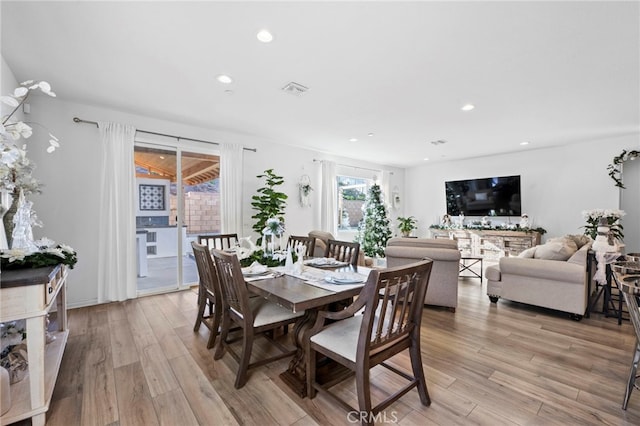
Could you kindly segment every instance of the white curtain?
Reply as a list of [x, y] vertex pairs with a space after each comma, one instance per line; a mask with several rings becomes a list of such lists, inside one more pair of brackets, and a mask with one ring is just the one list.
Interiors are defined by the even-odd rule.
[[98, 303], [121, 301], [136, 297], [136, 252], [135, 199], [134, 146], [135, 127], [116, 123], [98, 122], [101, 139], [102, 154], [101, 161], [100, 213], [98, 224], [99, 233], [97, 242], [98, 258]]
[[235, 144], [221, 144], [220, 175], [221, 211], [221, 217], [222, 233], [237, 233], [239, 237], [243, 235], [242, 206], [243, 157], [243, 147]]
[[392, 198], [391, 194], [390, 185], [391, 172], [384, 170], [380, 172], [382, 176], [381, 175], [380, 185], [382, 193], [383, 198], [383, 202], [389, 211], [392, 206]]
[[321, 202], [321, 230], [335, 234], [337, 230], [337, 194], [336, 171], [336, 166], [335, 162], [324, 160], [322, 162]]

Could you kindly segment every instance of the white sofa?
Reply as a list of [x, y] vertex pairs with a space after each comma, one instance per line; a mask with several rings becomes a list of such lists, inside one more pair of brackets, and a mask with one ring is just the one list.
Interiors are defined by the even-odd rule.
[[501, 258], [498, 265], [489, 266], [486, 270], [487, 294], [492, 302], [496, 303], [501, 298], [570, 313], [573, 319], [580, 320], [587, 309], [589, 280], [587, 271], [588, 253], [592, 243], [588, 237], [580, 236], [566, 236], [561, 238], [549, 240], [546, 244], [534, 247], [523, 252], [517, 257], [507, 257]]
[[392, 267], [406, 265], [427, 258], [433, 260], [433, 266], [425, 298], [424, 304], [446, 307], [454, 313], [457, 306], [458, 286], [459, 264], [461, 255], [456, 241], [448, 239], [437, 239], [394, 237], [389, 240], [385, 249], [385, 254], [387, 261], [387, 267]]

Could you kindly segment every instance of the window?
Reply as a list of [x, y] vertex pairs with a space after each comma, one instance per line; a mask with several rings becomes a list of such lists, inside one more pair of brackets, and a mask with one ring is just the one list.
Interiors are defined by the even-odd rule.
[[363, 214], [362, 210], [368, 190], [374, 183], [374, 179], [341, 175], [337, 175], [337, 189], [338, 229], [342, 231], [356, 231]]

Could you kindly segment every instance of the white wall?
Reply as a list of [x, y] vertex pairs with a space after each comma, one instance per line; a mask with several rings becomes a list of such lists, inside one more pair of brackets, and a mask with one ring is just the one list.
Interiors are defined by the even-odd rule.
[[[622, 149], [638, 145], [637, 135], [607, 140], [600, 140], [553, 148], [536, 150], [528, 149], [521, 152], [452, 162], [435, 163], [405, 170], [406, 190], [406, 214], [416, 216], [419, 220], [420, 228], [417, 235], [426, 236], [430, 225], [435, 224], [446, 213], [445, 190], [444, 181], [495, 176], [521, 175], [522, 212], [528, 214], [533, 227], [544, 227], [548, 232], [543, 238], [583, 232], [584, 221], [581, 214], [583, 210], [598, 208], [619, 208], [619, 192], [607, 173], [607, 166]], [[511, 218], [512, 222], [518, 223], [519, 218]]]
[[[77, 250], [79, 260], [69, 279], [69, 305], [73, 307], [97, 303], [96, 275], [98, 265], [97, 250], [98, 241], [97, 222], [98, 218], [100, 149], [98, 129], [93, 125], [77, 124], [71, 120], [74, 116], [93, 121], [111, 121], [134, 125], [141, 129], [218, 142], [237, 143], [246, 147], [257, 148], [257, 153], [244, 151], [244, 180], [243, 195], [244, 231], [238, 234], [250, 235], [252, 222], [251, 197], [264, 182], [255, 177], [270, 167], [286, 180], [281, 190], [289, 195], [285, 218], [288, 234], [306, 234], [309, 230], [318, 229], [320, 221], [319, 202], [320, 163], [312, 160], [330, 159], [343, 164], [394, 171], [392, 184], [402, 188], [404, 170], [390, 168], [283, 145], [240, 134], [235, 134], [194, 127], [108, 109], [101, 107], [68, 102], [61, 99], [64, 95], [59, 93], [59, 97], [35, 96], [31, 100], [31, 114], [29, 118], [43, 125], [60, 139], [61, 148], [52, 154], [45, 153], [47, 145], [46, 132], [37, 128], [29, 143], [29, 156], [38, 165], [34, 175], [45, 184], [43, 194], [30, 197], [34, 202], [34, 208], [45, 227], [33, 230], [36, 238], [46, 236], [58, 242], [69, 244]], [[301, 207], [298, 201], [298, 181], [303, 174], [310, 175], [313, 189], [310, 209]]]

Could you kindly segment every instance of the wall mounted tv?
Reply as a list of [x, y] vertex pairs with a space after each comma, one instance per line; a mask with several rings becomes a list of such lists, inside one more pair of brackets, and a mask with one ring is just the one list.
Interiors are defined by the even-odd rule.
[[495, 177], [445, 182], [447, 209], [447, 213], [451, 216], [457, 216], [461, 214], [468, 216], [521, 216], [520, 176], [505, 176], [503, 177]]

